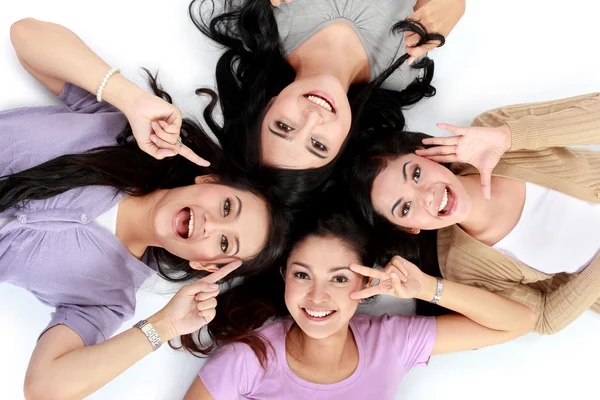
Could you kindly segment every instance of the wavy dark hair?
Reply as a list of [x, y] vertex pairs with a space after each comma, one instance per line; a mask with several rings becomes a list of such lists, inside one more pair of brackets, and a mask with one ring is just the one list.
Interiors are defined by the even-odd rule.
[[343, 179], [357, 207], [364, 219], [372, 225], [383, 224], [384, 217], [378, 215], [374, 208], [371, 198], [371, 192], [375, 178], [386, 168], [389, 162], [407, 154], [414, 154], [417, 149], [432, 147], [422, 144], [422, 139], [433, 137], [424, 133], [397, 130], [392, 127], [375, 140], [366, 139], [361, 142], [362, 152], [358, 154], [348, 163], [343, 172]]
[[[270, 343], [255, 330], [272, 319], [290, 316], [284, 301], [285, 284], [280, 272], [280, 266], [285, 273], [286, 259], [279, 264], [274, 265], [258, 275], [244, 279], [220, 295], [217, 305], [216, 317], [206, 327], [210, 342], [203, 341], [201, 335], [202, 331], [182, 338], [182, 347], [193, 353], [208, 355], [218, 346], [235, 342], [243, 343], [251, 347], [264, 368], [267, 364]], [[345, 201], [344, 191], [329, 188], [323, 198], [306, 209], [304, 215], [296, 221], [290, 244], [286, 252], [287, 257], [301, 243], [309, 237], [335, 237], [341, 239], [351, 250], [355, 251], [364, 265], [373, 266], [383, 266], [395, 255], [400, 255], [418, 264], [418, 249], [409, 234], [398, 230], [384, 236], [368, 227], [357, 215], [349, 201]]]
[[[193, 184], [195, 176], [213, 174], [221, 184], [249, 191], [265, 200], [269, 209], [270, 220], [269, 224], [268, 245], [253, 259], [245, 261], [245, 265], [227, 277], [257, 273], [263, 265], [269, 265], [280, 257], [287, 242], [290, 217], [284, 209], [275, 206], [268, 193], [258, 181], [242, 174], [230, 165], [219, 145], [209, 137], [200, 125], [189, 119], [183, 119], [181, 131], [182, 141], [201, 157], [211, 160], [211, 167], [200, 167], [181, 157], [174, 157], [158, 160], [140, 150], [128, 125], [116, 136], [115, 145], [95, 148], [83, 153], [63, 155], [26, 170], [0, 178], [0, 212], [12, 207], [22, 207], [29, 201], [51, 198], [74, 188], [95, 185], [109, 186], [133, 196], [144, 196], [158, 189], [169, 189]], [[152, 247], [148, 250], [157, 262], [160, 276], [171, 281], [183, 281], [207, 275], [207, 271], [198, 271], [191, 268], [188, 261], [174, 255], [162, 248]], [[144, 69], [148, 77], [149, 84], [156, 95], [171, 103], [172, 99], [160, 86], [156, 77]], [[208, 93], [216, 103], [216, 93]]]
[[[202, 33], [227, 49], [217, 62], [216, 73], [217, 84], [224, 121], [222, 126], [210, 115], [204, 115], [208, 124], [216, 134], [229, 156], [248, 169], [256, 169], [277, 189], [283, 203], [291, 207], [309, 200], [313, 194], [321, 189], [334, 170], [338, 161], [345, 153], [355, 149], [353, 142], [362, 135], [376, 133], [379, 119], [388, 117], [385, 110], [393, 110], [394, 125], [402, 129], [406, 123], [401, 109], [435, 94], [435, 88], [431, 84], [434, 69], [432, 60], [425, 57], [411, 67], [423, 70], [423, 76], [418, 78], [401, 91], [380, 88], [384, 81], [408, 59], [407, 53], [396, 60], [372, 82], [352, 85], [348, 93], [352, 111], [352, 122], [350, 131], [340, 151], [332, 161], [324, 166], [312, 169], [290, 170], [261, 164], [261, 126], [269, 101], [294, 80], [295, 72], [285, 59], [277, 25], [270, 2], [266, 0], [223, 0], [221, 12], [216, 14], [214, 0], [193, 0], [189, 6], [189, 13], [193, 22]], [[442, 35], [428, 32], [422, 24], [417, 21], [404, 20], [397, 23], [389, 30], [396, 35], [406, 31], [416, 32], [421, 38], [417, 46], [437, 39], [443, 46], [445, 39]], [[381, 112], [364, 113], [366, 105], [379, 108]]]

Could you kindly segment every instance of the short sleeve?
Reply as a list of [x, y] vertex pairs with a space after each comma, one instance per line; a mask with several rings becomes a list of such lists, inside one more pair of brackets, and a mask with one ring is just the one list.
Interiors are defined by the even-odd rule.
[[207, 389], [216, 400], [237, 400], [240, 395], [248, 395], [250, 391], [250, 383], [260, 372], [260, 365], [256, 362], [251, 362], [256, 358], [250, 347], [244, 344], [237, 343], [226, 345], [216, 351], [206, 363], [200, 372], [199, 375]]
[[59, 98], [70, 111], [75, 113], [92, 114], [102, 112], [120, 112], [114, 107], [106, 102], [98, 102], [96, 96], [77, 86], [67, 82], [64, 87], [63, 90], [59, 96]]
[[426, 317], [418, 316], [406, 317], [397, 315], [391, 316], [386, 315], [382, 321], [382, 325], [388, 334], [394, 346], [399, 351], [407, 370], [415, 366], [427, 364], [431, 355], [435, 343], [436, 335], [436, 323], [434, 317]]
[[131, 317], [131, 315], [125, 315], [106, 306], [88, 306], [68, 305], [57, 307], [51, 318], [49, 325], [45, 328], [44, 332], [53, 327], [60, 324], [67, 326], [77, 333], [82, 339], [85, 345], [88, 346], [102, 342], [110, 337], [121, 325], [125, 320]]

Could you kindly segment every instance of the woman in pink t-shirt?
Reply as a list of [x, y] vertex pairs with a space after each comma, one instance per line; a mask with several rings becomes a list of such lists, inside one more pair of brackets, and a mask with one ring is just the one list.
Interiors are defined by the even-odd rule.
[[[508, 341], [532, 330], [535, 316], [530, 309], [512, 300], [475, 288], [426, 275], [406, 259], [395, 255], [382, 270], [359, 265], [382, 265], [373, 256], [385, 257], [391, 249], [381, 252], [374, 248], [385, 246], [384, 242], [393, 243], [393, 252], [414, 260], [416, 253], [407, 239], [390, 241], [362, 229], [348, 213], [326, 211], [332, 208], [323, 207], [319, 212], [323, 217], [310, 217], [303, 220], [302, 232], [297, 236], [284, 266], [261, 276], [252, 278], [230, 290], [217, 306], [217, 318], [208, 325], [209, 332], [218, 344], [225, 344], [210, 358], [189, 390], [186, 399], [237, 399], [241, 397], [255, 399], [393, 399], [401, 379], [413, 366], [427, 364], [430, 355], [474, 349]], [[457, 313], [438, 317], [372, 316], [355, 315], [358, 304], [368, 298], [379, 294], [433, 301]], [[274, 317], [281, 317], [292, 315], [255, 330], [249, 331]], [[340, 201], [332, 201], [333, 206], [340, 209]]]

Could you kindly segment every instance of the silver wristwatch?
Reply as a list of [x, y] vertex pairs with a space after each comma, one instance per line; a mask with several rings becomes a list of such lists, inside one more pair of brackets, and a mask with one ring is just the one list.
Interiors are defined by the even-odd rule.
[[443, 290], [443, 281], [441, 278], [437, 278], [437, 283], [435, 296], [434, 297], [431, 301], [432, 304], [438, 304], [439, 300], [440, 301]]
[[160, 337], [154, 328], [151, 323], [146, 320], [142, 320], [137, 323], [133, 326], [140, 329], [144, 334], [150, 342], [152, 346], [152, 351], [156, 350], [163, 344]]

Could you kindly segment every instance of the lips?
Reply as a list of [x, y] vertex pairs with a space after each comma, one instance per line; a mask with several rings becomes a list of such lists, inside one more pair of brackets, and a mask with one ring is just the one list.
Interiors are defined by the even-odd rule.
[[176, 213], [173, 218], [173, 230], [175, 234], [184, 239], [188, 239], [192, 237], [194, 233], [195, 229], [195, 217], [194, 212], [190, 207], [185, 207]]
[[450, 188], [446, 186], [442, 199], [439, 206], [438, 212], [438, 216], [448, 216], [452, 214], [455, 208], [456, 202], [456, 196]]
[[335, 103], [331, 97], [322, 92], [311, 92], [304, 95], [305, 98], [310, 102], [322, 108], [327, 111], [335, 114], [336, 112], [335, 107]]
[[335, 310], [320, 310], [309, 308], [301, 308], [305, 316], [310, 320], [318, 322], [322, 322], [327, 320], [331, 318], [337, 311]]

